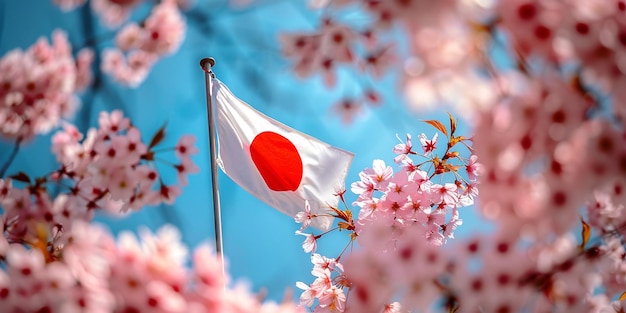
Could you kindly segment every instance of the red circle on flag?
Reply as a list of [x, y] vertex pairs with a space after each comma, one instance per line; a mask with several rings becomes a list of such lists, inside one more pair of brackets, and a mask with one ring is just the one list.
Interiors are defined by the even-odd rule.
[[301, 157], [295, 146], [290, 140], [279, 134], [274, 132], [267, 131], [259, 134], [253, 139], [250, 148], [251, 158], [256, 166], [269, 189], [276, 191], [294, 191], [299, 187], [303, 174], [303, 166]]

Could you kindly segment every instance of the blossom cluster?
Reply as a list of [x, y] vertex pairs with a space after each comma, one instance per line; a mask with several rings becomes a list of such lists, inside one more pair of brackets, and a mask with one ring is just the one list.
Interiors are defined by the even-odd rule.
[[175, 0], [163, 1], [154, 7], [149, 15], [141, 24], [135, 23], [126, 24], [116, 35], [116, 48], [109, 49], [104, 51], [102, 67], [103, 71], [111, 75], [116, 81], [129, 86], [136, 86], [144, 80], [156, 61], [166, 55], [177, 51], [181, 44], [185, 34], [185, 23]]
[[[431, 174], [421, 169], [425, 165], [415, 164], [411, 156], [419, 153], [413, 150], [411, 137], [408, 133], [406, 141], [395, 146], [393, 150], [398, 156], [393, 160], [402, 167], [395, 175], [392, 169], [380, 160], [375, 160], [372, 169], [367, 169], [359, 174], [361, 181], [352, 184], [352, 191], [359, 195], [355, 203], [361, 208], [359, 212], [359, 219], [364, 223], [375, 220], [387, 220], [391, 228], [398, 229], [398, 226], [416, 223], [423, 224], [428, 230], [426, 239], [433, 244], [438, 245], [444, 244], [447, 238], [453, 238], [453, 231], [461, 222], [457, 209], [472, 205], [478, 193], [477, 185], [478, 169], [477, 156], [473, 155], [468, 159], [462, 159], [457, 151], [450, 151], [455, 145], [466, 141], [462, 136], [454, 137], [455, 123], [451, 117], [452, 132], [446, 151], [440, 160], [435, 154], [426, 164], [432, 164], [433, 170]], [[436, 132], [432, 139], [428, 139], [425, 134], [421, 134], [419, 138], [423, 151], [423, 157], [431, 157], [437, 146], [438, 135]], [[431, 179], [437, 175], [441, 175], [449, 172], [454, 175], [454, 181], [450, 183], [434, 183]], [[379, 191], [384, 194], [379, 198], [374, 197], [374, 191]], [[445, 222], [447, 213], [451, 213], [449, 220]], [[463, 177], [459, 172], [465, 172], [467, 177]], [[455, 165], [454, 161], [461, 162]]]
[[0, 59], [0, 136], [24, 140], [29, 139], [35, 135], [46, 133], [58, 125], [61, 119], [71, 117], [80, 102], [74, 93], [85, 89], [91, 81], [91, 64], [94, 56], [92, 51], [88, 49], [81, 49], [75, 59], [72, 53], [65, 31], [55, 31], [52, 35], [52, 44], [44, 36], [26, 50], [16, 49], [10, 51]]
[[[400, 309], [410, 311], [444, 310], [449, 312], [624, 312], [626, 264], [623, 241], [625, 221], [626, 136], [624, 131], [623, 107], [625, 100], [620, 87], [625, 73], [623, 65], [623, 26], [626, 20], [624, 1], [542, 1], [543, 0], [457, 1], [310, 1], [311, 5], [326, 8], [322, 24], [329, 18], [337, 18], [342, 7], [360, 8], [372, 19], [366, 27], [378, 35], [388, 33], [396, 26], [403, 27], [410, 50], [402, 61], [388, 64], [403, 68], [402, 85], [410, 101], [430, 104], [452, 103], [461, 113], [472, 113], [471, 157], [462, 159], [468, 176], [455, 177], [455, 184], [435, 184], [424, 180], [433, 178], [404, 157], [414, 155], [410, 138], [393, 149], [400, 155], [395, 160], [404, 170], [395, 173], [381, 159], [360, 174], [361, 180], [351, 186], [358, 195], [359, 221], [340, 226], [350, 214], [331, 213], [342, 219], [339, 228], [351, 230], [351, 242], [356, 240], [361, 248], [347, 255], [340, 254], [342, 271], [332, 271], [331, 283], [348, 292], [342, 306], [322, 307], [320, 289], [315, 289], [318, 303], [311, 303], [315, 310], [337, 312], [398, 312]], [[458, 211], [453, 203], [471, 205], [476, 200], [475, 210], [495, 224], [492, 232], [445, 242], [449, 225], [453, 230]], [[300, 299], [309, 306], [311, 284]], [[420, 138], [425, 156], [430, 141], [424, 136]], [[307, 252], [320, 234], [304, 241]], [[443, 204], [448, 213], [439, 217], [435, 208]], [[429, 159], [436, 171], [438, 162], [449, 156]], [[476, 174], [480, 174], [480, 197], [477, 192]], [[406, 198], [405, 186], [414, 193]], [[417, 213], [403, 208], [418, 207]]]
[[[382, 160], [374, 160], [372, 168], [368, 168], [359, 173], [360, 180], [351, 184], [351, 191], [359, 196], [353, 204], [359, 208], [358, 218], [353, 219], [351, 210], [347, 207], [343, 210], [332, 208], [329, 214], [340, 219], [337, 229], [349, 231], [349, 245], [357, 242], [361, 249], [344, 257], [345, 250], [336, 258], [329, 258], [315, 253], [318, 239], [327, 233], [317, 235], [301, 233], [321, 214], [312, 215], [308, 206], [294, 219], [303, 225], [297, 233], [306, 236], [303, 246], [304, 251], [313, 253], [311, 259], [314, 266], [312, 273], [316, 278], [309, 286], [299, 281], [296, 285], [303, 290], [300, 299], [302, 305], [330, 312], [343, 312], [347, 309], [352, 312], [378, 312], [385, 308], [385, 312], [398, 312], [402, 304], [398, 302], [390, 301], [396, 287], [406, 284], [418, 284], [418, 279], [423, 280], [424, 287], [419, 294], [410, 296], [420, 299], [408, 301], [409, 307], [418, 307], [432, 300], [436, 285], [427, 284], [446, 271], [439, 247], [445, 244], [449, 238], [454, 238], [454, 231], [462, 222], [458, 209], [472, 205], [478, 193], [477, 182], [479, 167], [475, 154], [466, 159], [461, 157], [457, 147], [467, 145], [467, 139], [456, 135], [456, 121], [450, 116], [450, 131], [440, 122], [433, 120], [425, 121], [444, 134], [447, 142], [441, 158], [437, 155], [439, 132], [429, 139], [424, 133], [419, 136], [420, 150], [414, 150], [411, 134], [392, 149], [397, 156], [393, 159], [400, 169], [396, 172]], [[420, 277], [408, 270], [412, 256], [419, 254], [414, 261], [434, 263], [439, 270], [430, 269], [426, 271], [433, 276], [428, 278]], [[393, 269], [395, 276], [380, 274], [385, 269], [377, 269], [376, 261], [379, 257], [370, 254], [381, 254], [385, 262], [398, 262], [404, 264], [380, 265], [381, 267]], [[450, 183], [435, 183], [435, 177], [441, 180], [453, 178]], [[378, 290], [364, 290], [371, 284], [378, 284]], [[337, 194], [345, 205], [343, 189]], [[415, 157], [424, 158], [424, 162], [416, 163]], [[345, 269], [341, 259], [346, 259]], [[380, 279], [386, 280], [388, 284], [383, 284]], [[350, 290], [349, 300], [346, 291]]]
[[[367, 30], [359, 31], [339, 21], [328, 18], [323, 21], [319, 30], [312, 32], [283, 33], [280, 37], [283, 55], [293, 61], [293, 70], [298, 77], [305, 78], [317, 74], [321, 74], [324, 84], [331, 89], [336, 85], [338, 68], [342, 65], [356, 65], [361, 70], [371, 74], [378, 78], [382, 77], [385, 71], [395, 59], [393, 54], [393, 50], [391, 46], [379, 44], [374, 32]], [[353, 116], [359, 111], [363, 103], [378, 105], [382, 100], [378, 92], [369, 86], [359, 96], [342, 99], [335, 106], [336, 111], [347, 121], [351, 121]]]
[[579, 218], [576, 213], [585, 200], [597, 186], [607, 183], [624, 172], [620, 170], [619, 160], [625, 157], [619, 133], [603, 119], [590, 119], [588, 113], [593, 101], [571, 85], [556, 79], [545, 78], [531, 81], [517, 94], [511, 94], [507, 101], [479, 115], [474, 138], [474, 148], [484, 163], [485, 177], [481, 185], [481, 209], [485, 215], [502, 221], [512, 232], [523, 231], [540, 236], [551, 233], [563, 234], [576, 224]]
[[606, 249], [595, 246], [582, 249], [571, 234], [561, 237], [550, 243], [536, 244], [529, 248], [517, 240], [501, 233], [493, 235], [477, 235], [455, 243], [444, 249], [416, 239], [423, 236], [423, 229], [416, 227], [406, 227], [393, 248], [389, 249], [390, 232], [374, 224], [372, 232], [364, 235], [362, 249], [350, 255], [344, 263], [345, 274], [351, 283], [351, 291], [346, 312], [379, 312], [395, 299], [399, 302], [394, 304], [404, 310], [428, 311], [433, 308], [437, 311], [474, 312], [617, 312], [610, 309], [620, 302], [610, 303], [611, 293], [594, 295], [593, 291], [603, 286], [603, 279], [607, 279], [612, 272], [604, 272], [621, 259], [618, 248]]
[[[73, 192], [79, 194], [81, 190], [91, 191], [93, 196], [106, 202], [102, 207], [115, 210], [139, 209], [146, 205], [157, 205], [162, 202], [171, 204], [181, 191], [179, 187], [165, 184], [157, 170], [156, 163], [159, 159], [154, 148], [165, 138], [165, 132], [162, 127], [147, 144], [143, 142], [140, 133], [121, 112], [116, 110], [109, 114], [102, 111], [99, 118], [100, 129], [91, 129], [85, 138], [71, 125], [66, 124], [64, 129], [53, 136], [53, 151], [62, 167], [54, 176], [58, 179], [69, 178], [77, 182]], [[187, 184], [187, 175], [200, 171], [190, 157], [198, 151], [194, 144], [196, 138], [190, 135], [182, 136], [176, 146], [169, 149], [174, 151], [179, 161], [165, 163], [173, 168], [178, 174], [178, 182], [183, 186]], [[93, 205], [100, 206], [97, 200]]]
[[[341, 220], [337, 229], [350, 231], [350, 244], [357, 242], [359, 248], [346, 254], [345, 249], [334, 259], [315, 254], [316, 240], [326, 234], [308, 235], [303, 245], [305, 252], [312, 252], [314, 282], [308, 285], [298, 281], [297, 286], [303, 290], [300, 299], [302, 305], [313, 307], [315, 312], [392, 312], [440, 310], [459, 312], [622, 312], [626, 279], [624, 275], [625, 251], [622, 241], [624, 230], [624, 164], [626, 149], [625, 135], [600, 119], [582, 119], [580, 114], [589, 102], [575, 100], [578, 95], [568, 92], [570, 87], [544, 81], [542, 95], [549, 98], [545, 88], [552, 86], [551, 92], [562, 93], [566, 104], [538, 102], [514, 101], [484, 113], [473, 137], [472, 155], [466, 160], [447, 150], [444, 154], [460, 160], [460, 165], [439, 165], [437, 156], [429, 158], [433, 173], [451, 171], [457, 181], [446, 186], [433, 183], [412, 159], [416, 155], [429, 156], [436, 147], [437, 136], [430, 140], [424, 135], [419, 136], [423, 151], [414, 152], [410, 136], [394, 148], [396, 162], [403, 167], [396, 174], [381, 160], [375, 160], [372, 168], [360, 172], [361, 180], [352, 184], [352, 190], [359, 196], [353, 204], [360, 207], [359, 217], [353, 221], [351, 211], [332, 208], [331, 214]], [[446, 242], [461, 221], [457, 209], [474, 203], [476, 198], [479, 212], [496, 222], [494, 231]], [[306, 227], [315, 216], [305, 210], [295, 218]], [[524, 119], [513, 119], [510, 110], [524, 111]], [[576, 238], [574, 230], [581, 226], [580, 240]], [[480, 198], [476, 190], [480, 175]], [[456, 142], [458, 137], [450, 136], [449, 142]], [[466, 169], [463, 176], [459, 172], [460, 167]], [[497, 131], [503, 138], [493, 136]], [[438, 128], [440, 124], [428, 121]], [[536, 105], [534, 112], [529, 105]], [[554, 110], [559, 113], [540, 111]]]
[[[185, 36], [187, 26], [180, 10], [190, 5], [188, 0], [169, 0], [159, 1], [152, 8], [148, 16], [138, 22], [128, 22], [133, 11], [138, 9], [145, 1], [137, 0], [116, 1], [112, 0], [95, 0], [90, 2], [92, 8], [104, 24], [111, 28], [116, 28], [115, 48], [107, 48], [103, 53], [101, 67], [104, 73], [108, 74], [119, 83], [127, 86], [136, 87], [144, 81], [155, 63], [161, 58], [178, 50]], [[86, 3], [82, 0], [54, 0], [64, 10], [71, 10]]]
[[[66, 33], [57, 29], [52, 35], [52, 44], [44, 36], [26, 50], [16, 49], [10, 51], [0, 59], [0, 136], [11, 138], [21, 141], [29, 139], [38, 134], [44, 134], [58, 126], [62, 118], [70, 119], [81, 102], [75, 94], [86, 89], [92, 81], [91, 66], [95, 56], [90, 48], [82, 48], [74, 58]], [[122, 84], [136, 86], [144, 80], [157, 60], [178, 50], [185, 35], [185, 23], [179, 9], [185, 2], [171, 0], [161, 2], [152, 9], [151, 13], [141, 24], [131, 23], [125, 26], [117, 35], [116, 42], [118, 49], [109, 49], [104, 52], [101, 66], [104, 72], [109, 74]], [[122, 8], [129, 10], [137, 5], [141, 1], [113, 1], [104, 0], [92, 2], [104, 16], [122, 14], [121, 20], [127, 19]], [[58, 2], [65, 9], [82, 4], [80, 1]], [[99, 6], [109, 7], [110, 12]]]
[[[377, 77], [382, 75], [382, 65], [390, 61], [389, 49], [383, 49], [379, 51], [374, 50], [374, 45], [375, 40], [370, 33], [359, 33], [347, 25], [327, 18], [324, 22], [317, 33], [304, 33], [282, 34], [280, 39], [283, 46], [283, 54], [287, 57], [294, 59], [294, 72], [301, 77], [307, 77], [321, 70], [325, 85], [332, 88], [336, 83], [335, 68], [341, 64], [349, 64], [357, 60], [372, 70]], [[358, 55], [355, 47], [357, 43], [373, 50], [362, 60], [357, 59]]]
[[[293, 61], [295, 72], [301, 76], [307, 76], [320, 71], [327, 82], [336, 75], [340, 67], [354, 73], [355, 79], [363, 85], [361, 95], [340, 100], [335, 108], [344, 115], [349, 116], [359, 113], [363, 103], [379, 103], [381, 99], [375, 83], [362, 77], [378, 80], [392, 70], [400, 70], [400, 81], [409, 103], [418, 107], [432, 106], [439, 101], [453, 106], [458, 113], [468, 116], [470, 109], [494, 98], [497, 85], [486, 79], [476, 71], [476, 64], [482, 65], [486, 57], [484, 28], [478, 27], [482, 21], [487, 19], [483, 1], [446, 0], [437, 2], [416, 0], [402, 1], [361, 1], [357, 0], [337, 1], [311, 0], [308, 4], [314, 9], [320, 9], [323, 13], [317, 30], [309, 34], [298, 33], [281, 35], [284, 55]], [[341, 25], [343, 33], [351, 34], [351, 40], [329, 41], [325, 44], [308, 44], [333, 35], [326, 29], [328, 25]], [[324, 63], [308, 61], [337, 49], [350, 51], [351, 59]], [[356, 9], [363, 18], [356, 21], [345, 16]], [[316, 40], [302, 40], [312, 37]], [[344, 117], [347, 122], [353, 119]]]
[[0, 273], [0, 307], [7, 312], [179, 312], [286, 313], [305, 312], [289, 302], [278, 304], [271, 302], [262, 303], [242, 285], [226, 289], [229, 278], [224, 274], [222, 264], [208, 245], [201, 246], [193, 252], [191, 268], [187, 266], [188, 251], [181, 241], [179, 232], [173, 226], [163, 226], [154, 234], [146, 229], [141, 230], [139, 240], [130, 232], [121, 233], [116, 241], [103, 227], [75, 220], [72, 225], [73, 233], [63, 239], [63, 254], [59, 259], [52, 261], [46, 258], [46, 254], [37, 249], [29, 250], [18, 244], [8, 245], [0, 241], [0, 253], [7, 264]]
[[[110, 114], [102, 112], [99, 119], [100, 124], [98, 129], [90, 129], [85, 139], [73, 125], [65, 124], [64, 129], [56, 133], [52, 139], [52, 148], [61, 166], [50, 174], [33, 178], [22, 172], [10, 176], [6, 179], [0, 179], [0, 202], [2, 213], [3, 232], [9, 243], [26, 244], [32, 247], [41, 247], [46, 253], [46, 259], [53, 260], [61, 257], [63, 250], [63, 240], [72, 233], [71, 227], [74, 221], [91, 221], [96, 210], [106, 210], [113, 213], [125, 212], [130, 209], [137, 210], [149, 205], [157, 205], [163, 202], [173, 203], [181, 191], [178, 185], [164, 182], [156, 166], [157, 158], [154, 149], [165, 137], [164, 130], [159, 131], [148, 144], [143, 143], [140, 133], [120, 111], [114, 111]], [[198, 173], [198, 168], [190, 158], [198, 151], [194, 146], [194, 136], [183, 136], [176, 146], [171, 148], [179, 159], [178, 163], [168, 163], [178, 175], [180, 185], [186, 185], [188, 173]], [[60, 188], [61, 192], [53, 196], [52, 191]], [[18, 186], [25, 185], [23, 189]]]
[[[379, 73], [393, 69], [400, 71], [400, 82], [410, 106], [421, 108], [444, 104], [454, 107], [455, 112], [471, 118], [477, 109], [490, 107], [512, 88], [510, 78], [518, 73], [535, 75], [544, 66], [560, 69], [579, 79], [579, 85], [588, 91], [593, 90], [611, 94], [616, 98], [611, 107], [616, 118], [622, 119], [625, 113], [623, 85], [626, 81], [624, 61], [625, 34], [624, 29], [624, 2], [620, 0], [595, 0], [589, 1], [567, 0], [505, 0], [491, 1], [463, 0], [427, 1], [419, 0], [397, 1], [344, 0], [340, 1], [310, 0], [309, 7], [322, 12], [317, 29], [309, 34], [284, 34], [282, 43], [285, 56], [292, 60], [295, 72], [303, 77], [321, 71], [324, 77], [335, 77], [339, 65], [356, 72], [359, 82], [364, 74], [377, 80]], [[337, 108], [345, 114], [353, 115], [359, 112], [359, 97], [340, 100]], [[337, 50], [350, 51], [352, 56], [363, 56], [323, 63], [326, 53]], [[339, 41], [327, 40], [321, 45], [322, 38], [343, 38], [347, 36], [334, 37], [326, 25], [341, 25], [342, 34], [352, 34], [349, 39]], [[363, 86], [363, 94], [376, 94], [370, 82]], [[358, 12], [361, 19], [348, 18]]]
[[624, 117], [624, 96], [621, 90], [625, 81], [624, 54], [626, 43], [624, 24], [624, 14], [626, 10], [626, 4], [621, 0], [598, 1], [530, 1], [508, 0], [499, 2], [494, 8], [494, 14], [500, 17], [499, 25], [505, 30], [511, 41], [511, 45], [523, 59], [538, 56], [557, 64], [573, 63], [585, 85], [601, 88], [605, 92], [610, 92], [616, 97], [612, 112], [620, 118]]

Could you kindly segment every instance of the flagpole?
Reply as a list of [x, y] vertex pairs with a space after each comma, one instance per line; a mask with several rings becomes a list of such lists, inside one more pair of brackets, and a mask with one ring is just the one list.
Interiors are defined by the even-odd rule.
[[215, 65], [215, 59], [211, 57], [208, 58], [203, 58], [200, 62], [201, 67], [205, 73], [205, 81], [208, 121], [209, 146], [211, 165], [212, 193], [213, 199], [215, 235], [216, 251], [221, 262], [222, 266], [222, 270], [224, 270], [223, 243], [222, 238], [221, 212], [220, 205], [216, 151], [215, 117], [214, 119], [211, 91], [211, 79], [216, 77], [211, 68]]

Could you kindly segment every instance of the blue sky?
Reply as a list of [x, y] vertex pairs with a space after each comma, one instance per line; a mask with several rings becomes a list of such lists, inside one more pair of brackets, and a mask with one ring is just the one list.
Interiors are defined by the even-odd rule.
[[[391, 163], [394, 155], [391, 149], [397, 143], [396, 134], [403, 138], [408, 131], [416, 138], [423, 131], [432, 136], [434, 129], [419, 121], [426, 119], [448, 119], [444, 108], [437, 112], [415, 112], [406, 109], [394, 73], [389, 74], [374, 86], [383, 94], [384, 104], [380, 107], [364, 112], [350, 125], [345, 125], [330, 109], [331, 105], [343, 96], [354, 94], [358, 88], [353, 75], [341, 72], [338, 86], [332, 90], [325, 89], [319, 77], [303, 80], [297, 79], [291, 72], [287, 61], [281, 58], [277, 38], [280, 31], [311, 30], [317, 24], [316, 16], [306, 11], [302, 1], [258, 1], [258, 5], [242, 10], [229, 9], [225, 1], [197, 1], [186, 14], [188, 29], [185, 41], [178, 52], [159, 61], [145, 82], [136, 89], [121, 87], [105, 76], [96, 89], [83, 96], [84, 103], [74, 122], [83, 130], [96, 124], [98, 111], [121, 109], [148, 138], [163, 124], [167, 122], [167, 134], [163, 145], [173, 146], [182, 134], [195, 134], [200, 152], [193, 159], [202, 170], [189, 178], [189, 183], [174, 205], [148, 208], [121, 219], [99, 216], [98, 220], [107, 224], [112, 231], [135, 230], [141, 225], [154, 229], [167, 222], [178, 226], [186, 243], [191, 247], [214, 240], [204, 76], [198, 64], [203, 57], [212, 56], [218, 61], [213, 71], [236, 95], [267, 115], [292, 127], [338, 147], [351, 151], [356, 155], [346, 181], [346, 187], [358, 179], [358, 173], [379, 158]], [[300, 227], [289, 217], [269, 207], [246, 192], [220, 172], [219, 176], [223, 224], [224, 247], [230, 271], [236, 280], [243, 279], [256, 291], [266, 289], [270, 299], [280, 300], [286, 288], [294, 289], [296, 281], [311, 282], [309, 256], [301, 250], [302, 237], [293, 234]], [[64, 14], [48, 0], [28, 1], [5, 1], [0, 1], [0, 55], [16, 47], [27, 48], [40, 36], [49, 36], [55, 28], [66, 29], [73, 45], [77, 48], [94, 36], [102, 39], [97, 46], [98, 50], [112, 45], [110, 33], [84, 8]], [[33, 175], [41, 175], [57, 166], [50, 150], [50, 135], [38, 137], [24, 145], [9, 172], [22, 170]], [[348, 238], [344, 236], [323, 237], [320, 243], [321, 251], [331, 256], [340, 252]], [[460, 213], [465, 222], [457, 232], [461, 236], [476, 228], [477, 221], [469, 207]], [[7, 158], [12, 143], [0, 138], [0, 163]], [[350, 204], [357, 197], [348, 191], [347, 199]], [[354, 21], [359, 22], [363, 17], [355, 13]], [[134, 18], [146, 13], [140, 9]], [[461, 131], [466, 131], [461, 121]]]

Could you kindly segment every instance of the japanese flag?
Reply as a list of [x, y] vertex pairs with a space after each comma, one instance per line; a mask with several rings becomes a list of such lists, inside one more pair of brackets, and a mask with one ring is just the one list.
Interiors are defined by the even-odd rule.
[[312, 226], [322, 230], [328, 230], [332, 224], [333, 219], [329, 214], [328, 206], [337, 207], [338, 202], [335, 187], [343, 187], [346, 175], [354, 156], [352, 153], [333, 147], [312, 137], [288, 127], [264, 115], [233, 95], [223, 83], [214, 78], [212, 82], [212, 99], [217, 111], [218, 143], [218, 164], [229, 177], [247, 191], [274, 208], [293, 217], [305, 208], [305, 199], [310, 203], [311, 213], [325, 216], [312, 219]]

